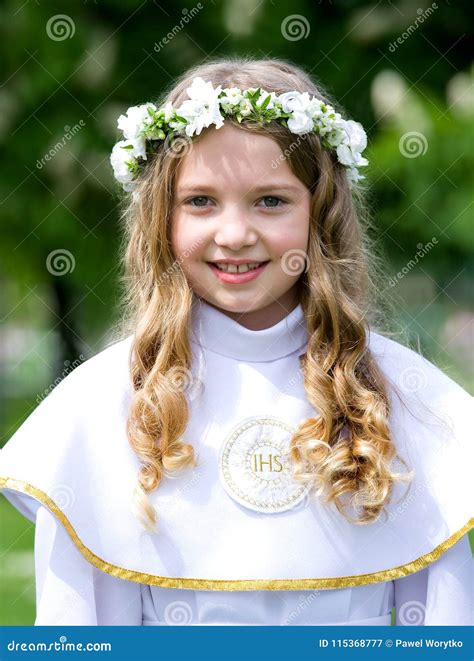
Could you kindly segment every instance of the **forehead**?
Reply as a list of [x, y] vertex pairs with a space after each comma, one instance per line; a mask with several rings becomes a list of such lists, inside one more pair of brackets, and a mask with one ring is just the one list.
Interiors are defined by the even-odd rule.
[[269, 136], [245, 131], [225, 122], [219, 130], [212, 126], [202, 132], [198, 138], [193, 140], [191, 148], [181, 161], [177, 171], [176, 186], [178, 192], [182, 189], [201, 184], [234, 188], [238, 186], [249, 188], [264, 184], [269, 180], [276, 180], [297, 186], [301, 184], [292, 171], [278, 143]]

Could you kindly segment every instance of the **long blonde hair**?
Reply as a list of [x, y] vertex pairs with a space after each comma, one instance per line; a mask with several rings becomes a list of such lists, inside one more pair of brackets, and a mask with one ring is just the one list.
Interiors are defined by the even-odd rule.
[[[294, 148], [294, 135], [275, 121], [262, 127], [245, 121], [238, 128], [270, 135], [287, 155], [290, 168], [312, 193], [307, 270], [300, 277], [299, 288], [309, 339], [307, 351], [300, 359], [307, 399], [317, 410], [319, 415], [301, 422], [290, 443], [295, 478], [310, 483], [351, 522], [365, 524], [375, 521], [389, 501], [395, 481], [408, 479], [391, 468], [397, 455], [388, 424], [390, 409], [386, 383], [368, 348], [368, 331], [384, 319], [377, 298], [377, 274], [381, 263], [368, 239], [371, 221], [360, 189], [350, 192], [345, 171], [333, 154], [322, 148], [317, 135], [309, 135]], [[176, 172], [181, 158], [163, 142], [140, 176], [138, 194], [126, 200], [121, 217], [123, 233], [121, 256], [123, 266], [120, 335], [135, 334], [131, 367], [133, 394], [127, 422], [128, 439], [141, 464], [135, 496], [138, 514], [146, 528], [156, 530], [157, 514], [146, 495], [157, 488], [165, 475], [196, 465], [193, 446], [183, 440], [189, 417], [188, 402], [184, 391], [176, 382], [191, 369], [192, 355], [188, 334], [193, 293], [171, 248], [170, 221]], [[222, 87], [260, 87], [278, 94], [293, 90], [306, 91], [338, 108], [336, 102], [300, 68], [284, 60], [222, 57], [189, 69], [156, 105], [181, 104], [195, 75]], [[354, 518], [346, 511], [349, 505], [358, 511]]]

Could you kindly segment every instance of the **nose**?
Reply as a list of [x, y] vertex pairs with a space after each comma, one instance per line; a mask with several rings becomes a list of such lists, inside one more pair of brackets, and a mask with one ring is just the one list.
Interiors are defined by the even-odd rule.
[[246, 214], [241, 210], [236, 209], [232, 210], [226, 210], [218, 220], [219, 224], [217, 231], [216, 229], [214, 240], [217, 245], [224, 246], [237, 251], [243, 246], [252, 245], [256, 242], [258, 238], [257, 233], [251, 223]]

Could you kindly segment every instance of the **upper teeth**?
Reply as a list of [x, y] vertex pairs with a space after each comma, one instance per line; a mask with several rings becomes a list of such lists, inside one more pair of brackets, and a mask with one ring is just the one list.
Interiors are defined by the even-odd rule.
[[235, 273], [242, 273], [247, 271], [258, 267], [262, 263], [258, 262], [245, 264], [237, 265], [225, 263], [215, 264], [219, 269], [226, 272]]

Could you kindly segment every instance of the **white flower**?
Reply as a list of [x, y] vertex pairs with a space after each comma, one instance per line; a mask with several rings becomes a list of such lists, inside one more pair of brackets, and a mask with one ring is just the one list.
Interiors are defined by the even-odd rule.
[[195, 77], [192, 84], [187, 90], [189, 100], [184, 101], [177, 111], [178, 115], [186, 119], [186, 126], [185, 131], [187, 136], [199, 135], [204, 127], [215, 124], [217, 129], [223, 125], [224, 119], [220, 112], [218, 96], [221, 91], [221, 87], [214, 88], [210, 82], [205, 82], [201, 77]]
[[189, 100], [184, 102], [178, 110], [177, 114], [186, 119], [186, 124], [185, 131], [187, 136], [199, 135], [203, 128], [215, 124], [217, 129], [223, 125], [224, 119], [220, 112], [219, 107], [213, 104], [209, 105], [199, 101]]
[[172, 121], [175, 112], [171, 102], [167, 102], [165, 106], [160, 107], [155, 113], [155, 117], [149, 116], [144, 120], [142, 126], [143, 132], [138, 134], [139, 136], [144, 135], [147, 140], [160, 140], [165, 138], [167, 127], [175, 128]]
[[360, 180], [365, 179], [365, 176], [361, 175], [358, 171], [357, 168], [353, 167], [354, 168], [348, 168], [346, 169], [347, 175], [348, 180], [351, 186], [356, 183]]
[[174, 110], [171, 102], [167, 102], [165, 106], [163, 108], [164, 112], [164, 116], [165, 122], [169, 122], [169, 121], [172, 117], [174, 113]]
[[351, 167], [356, 166], [363, 166], [368, 164], [368, 160], [361, 156], [361, 152], [367, 147], [367, 136], [361, 124], [352, 120], [348, 120], [345, 124], [345, 136], [342, 144], [337, 147], [337, 152], [338, 160], [344, 165]]
[[335, 117], [332, 121], [333, 128], [336, 129], [340, 130], [343, 134], [345, 133], [346, 121], [341, 117], [340, 113], [335, 113]]
[[313, 97], [309, 106], [306, 112], [310, 115], [317, 126], [319, 135], [324, 138], [328, 146], [335, 148], [343, 142], [345, 137], [345, 123], [340, 114], [336, 112], [332, 106], [323, 102]]
[[366, 148], [367, 144], [367, 137], [365, 132], [361, 124], [352, 120], [348, 120], [345, 124], [348, 140], [352, 150], [358, 152], [362, 152]]
[[293, 111], [292, 116], [287, 121], [289, 130], [293, 133], [298, 134], [302, 134], [307, 133], [312, 131], [314, 127], [314, 123], [312, 119], [305, 112], [297, 111]]
[[275, 105], [278, 100], [278, 98], [274, 91], [270, 93], [264, 90], [263, 90], [260, 95], [260, 96], [257, 101], [257, 106], [260, 107], [263, 103], [266, 98], [270, 95], [271, 98], [266, 107], [266, 109], [274, 109]]
[[354, 166], [358, 164], [356, 162], [357, 158], [357, 154], [352, 151], [349, 145], [345, 144], [340, 144], [337, 148], [337, 156], [340, 163], [346, 166]]
[[140, 157], [146, 160], [146, 144], [144, 138], [139, 138], [135, 140], [122, 140], [116, 143], [111, 153], [110, 160], [116, 180], [120, 182], [125, 190], [129, 191], [133, 189], [133, 183], [134, 175], [129, 166], [129, 164], [133, 167], [137, 162], [137, 158]]
[[296, 111], [305, 112], [312, 107], [311, 98], [307, 92], [301, 93], [297, 91], [291, 91], [280, 95], [279, 94], [278, 100], [281, 104], [284, 112], [289, 112]]
[[[306, 92], [290, 91], [280, 95], [255, 87], [242, 90], [237, 87], [228, 88], [214, 87], [210, 81], [206, 82], [201, 77], [195, 77], [190, 87], [186, 89], [188, 97], [177, 109], [169, 102], [158, 110], [154, 104], [148, 103], [128, 108], [126, 114], [119, 117], [118, 126], [123, 132], [125, 138], [114, 146], [110, 159], [116, 178], [126, 191], [133, 191], [134, 181], [147, 157], [146, 148], [149, 141], [162, 139], [170, 130], [179, 134], [185, 133], [189, 137], [199, 134], [213, 123], [219, 129], [224, 123], [225, 117], [232, 117], [237, 113], [240, 119], [253, 115], [254, 107], [247, 96], [259, 90], [259, 97], [255, 101], [257, 115], [266, 98], [270, 96], [266, 109], [271, 110], [273, 118], [280, 118], [283, 112], [286, 116], [286, 123], [291, 133], [300, 134], [315, 132], [321, 137], [323, 146], [336, 153], [338, 161], [345, 166], [350, 185], [364, 178], [357, 169], [369, 163], [361, 154], [367, 145], [367, 137], [361, 124], [351, 120], [346, 121], [332, 106]], [[153, 110], [156, 116], [150, 117], [149, 109]]]
[[288, 119], [288, 127], [290, 131], [296, 134], [302, 134], [313, 131], [314, 123], [311, 115], [316, 115], [316, 107], [314, 101], [307, 92], [302, 93], [295, 91], [290, 91], [279, 96], [278, 100], [282, 108], [285, 113], [292, 113], [292, 117]]
[[250, 114], [252, 112], [253, 108], [251, 103], [248, 99], [244, 98], [240, 101], [239, 108], [240, 113], [242, 116], [246, 116]]
[[235, 106], [239, 104], [243, 97], [241, 90], [236, 87], [231, 88], [226, 88], [223, 90], [226, 95], [220, 98], [220, 104], [227, 106]]
[[343, 128], [339, 128], [334, 126], [330, 131], [325, 137], [326, 142], [333, 148], [338, 147], [343, 141], [345, 137], [345, 133]]
[[216, 101], [218, 96], [223, 89], [219, 86], [214, 89], [211, 82], [206, 82], [200, 77], [194, 77], [191, 87], [187, 88], [188, 98], [194, 100], [204, 103], [210, 104]]
[[146, 103], [141, 105], [129, 107], [125, 115], [120, 115], [117, 121], [118, 128], [122, 130], [125, 138], [131, 140], [135, 139], [139, 137], [139, 132], [142, 128], [145, 122], [145, 120], [150, 118], [149, 114], [147, 109], [150, 107], [151, 109], [156, 110], [156, 106], [151, 103]]
[[312, 97], [305, 110], [308, 115], [313, 118], [318, 118], [325, 114], [323, 110], [322, 111], [323, 102], [315, 97]]

